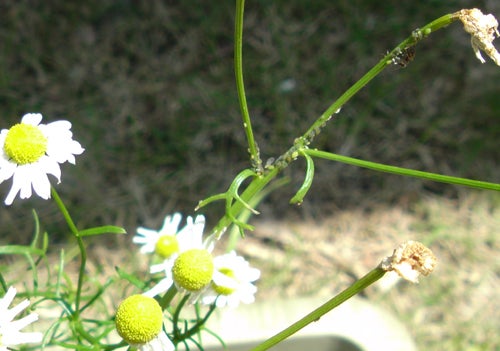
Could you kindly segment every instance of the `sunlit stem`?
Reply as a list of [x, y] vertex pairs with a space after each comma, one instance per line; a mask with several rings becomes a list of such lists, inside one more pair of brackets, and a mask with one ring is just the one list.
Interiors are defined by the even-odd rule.
[[[233, 217], [238, 217], [241, 212], [246, 209], [245, 205], [242, 202], [249, 202], [273, 180], [280, 171], [276, 168], [268, 171], [262, 176], [256, 176], [247, 187], [239, 197], [244, 201], [235, 201], [229, 210]], [[212, 233], [216, 235], [216, 237], [220, 237], [225, 231], [232, 223], [232, 221], [230, 217], [226, 215], [220, 220], [214, 229]]]
[[381, 172], [413, 177], [450, 184], [454, 184], [476, 188], [500, 191], [500, 184], [481, 181], [432, 173], [405, 168], [387, 165], [358, 159], [313, 149], [308, 149], [303, 151], [310, 156], [344, 163]]
[[62, 201], [54, 187], [51, 187], [51, 191], [52, 197], [63, 216], [70, 230], [76, 239], [79, 248], [81, 264], [80, 263], [75, 303], [75, 310], [74, 317], [77, 318], [80, 312], [80, 304], [83, 282], [86, 266], [87, 257], [86, 250], [85, 246], [82, 239], [79, 234], [79, 231], [73, 221], [66, 207]]
[[[216, 308], [217, 307], [215, 303], [210, 306], [210, 307], [208, 311], [204, 317], [202, 319], [198, 319], [196, 323], [184, 333], [183, 334], [179, 336], [179, 340], [185, 340], [200, 332], [201, 328], [203, 328], [205, 324]], [[177, 340], [173, 340], [174, 344]]]
[[172, 318], [173, 330], [173, 340], [174, 342], [182, 340], [181, 335], [181, 333], [178, 325], [179, 321], [179, 317], [182, 309], [186, 302], [189, 300], [190, 296], [189, 294], [186, 294], [181, 300], [177, 306], [174, 313], [173, 314]]
[[319, 320], [323, 315], [327, 313], [381, 278], [386, 273], [381, 267], [377, 267], [358, 280], [348, 288], [337, 295], [301, 319], [259, 345], [250, 351], [261, 351], [266, 350], [287, 338], [306, 326], [311, 323]]
[[244, 0], [237, 0], [236, 3], [235, 26], [234, 60], [236, 84], [239, 102], [243, 120], [243, 126], [246, 134], [247, 140], [249, 146], [248, 150], [250, 154], [251, 163], [254, 170], [255, 171], [260, 174], [263, 170], [259, 150], [254, 138], [251, 121], [247, 104], [243, 76], [242, 51], [243, 23], [244, 11]]
[[[295, 139], [294, 144], [274, 162], [272, 166], [265, 169], [262, 175], [254, 178], [241, 197], [245, 202], [249, 202], [251, 198], [264, 189], [271, 180], [297, 158], [300, 152], [308, 147], [315, 137], [327, 123], [342, 107], [347, 102], [390, 64], [395, 54], [409, 46], [413, 46], [432, 33], [450, 24], [458, 18], [452, 14], [447, 14], [412, 32], [412, 34], [388, 53], [371, 69], [327, 108], [324, 112], [303, 135]], [[261, 162], [258, 156], [258, 149], [254, 142], [245, 95], [242, 72], [242, 37], [244, 5], [244, 0], [238, 0], [236, 6], [235, 54], [235, 68], [237, 79], [238, 94], [245, 124], [245, 129], [250, 147], [250, 153]], [[231, 219], [226, 215], [213, 230], [219, 236], [231, 223]], [[238, 201], [233, 204], [230, 213], [236, 218], [245, 207]]]
[[159, 303], [162, 309], [163, 310], [164, 310], [168, 307], [178, 291], [175, 285], [176, 284], [172, 284], [170, 288], [167, 291], [161, 298]]
[[447, 14], [433, 21], [421, 28], [413, 31], [411, 35], [404, 40], [391, 51], [386, 54], [379, 62], [346, 91], [324, 111], [322, 115], [318, 118], [302, 136], [296, 139], [293, 146], [275, 161], [275, 166], [279, 168], [286, 168], [288, 164], [296, 158], [294, 156], [298, 150], [308, 146], [332, 117], [356, 94], [374, 78], [385, 69], [387, 65], [391, 65], [395, 54], [408, 47], [416, 45], [419, 41], [425, 38], [432, 33], [448, 25], [458, 18], [452, 14]]

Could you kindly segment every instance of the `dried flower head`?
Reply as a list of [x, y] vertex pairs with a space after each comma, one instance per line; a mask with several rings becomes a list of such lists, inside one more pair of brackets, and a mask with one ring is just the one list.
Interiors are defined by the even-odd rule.
[[380, 267], [386, 271], [394, 271], [399, 274], [402, 278], [414, 283], [418, 283], [418, 278], [421, 274], [425, 276], [429, 275], [434, 270], [437, 261], [432, 251], [421, 243], [414, 241], [409, 241], [402, 244], [397, 248], [394, 251], [392, 255], [387, 257], [381, 262]]
[[481, 54], [480, 50], [484, 51], [496, 64], [500, 66], [500, 55], [492, 43], [495, 38], [500, 36], [498, 29], [498, 21], [492, 14], [484, 15], [479, 9], [473, 8], [475, 9], [464, 9], [453, 14], [459, 18], [462, 22], [464, 26], [464, 30], [470, 34], [471, 34], [471, 44], [477, 58], [483, 63], [485, 63], [485, 61]]

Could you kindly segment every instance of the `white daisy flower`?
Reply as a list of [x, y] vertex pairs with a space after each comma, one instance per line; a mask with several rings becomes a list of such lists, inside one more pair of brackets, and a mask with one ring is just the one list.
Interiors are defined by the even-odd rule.
[[142, 295], [132, 295], [127, 298], [119, 305], [116, 313], [115, 322], [116, 328], [121, 337], [134, 348], [143, 351], [172, 351], [176, 348], [163, 329], [163, 312], [157, 301], [153, 298]]
[[211, 253], [213, 246], [203, 242], [202, 238], [205, 221], [204, 215], [199, 215], [193, 220], [192, 216], [187, 218], [187, 224], [176, 236], [178, 244], [178, 251], [160, 264], [152, 265], [150, 271], [152, 273], [164, 272], [165, 276], [158, 284], [143, 294], [146, 296], [154, 297], [168, 290], [174, 283], [180, 291], [192, 294], [191, 301], [195, 301], [199, 295], [209, 284], [212, 278], [213, 270], [213, 260]]
[[137, 235], [133, 237], [133, 242], [143, 246], [139, 249], [141, 253], [151, 253], [155, 252], [164, 259], [169, 258], [170, 256], [178, 251], [178, 242], [176, 237], [178, 233], [178, 227], [183, 216], [179, 213], [174, 213], [173, 215], [169, 215], [165, 217], [162, 228], [158, 231], [142, 227], [137, 227]]
[[5, 205], [11, 205], [16, 196], [20, 191], [20, 198], [25, 199], [31, 197], [33, 189], [41, 198], [46, 199], [50, 198], [50, 185], [48, 174], [53, 175], [60, 184], [61, 171], [59, 164], [67, 162], [75, 164], [75, 155], [81, 155], [84, 150], [78, 142], [72, 139], [71, 123], [63, 120], [41, 125], [42, 115], [38, 113], [30, 113], [24, 115], [21, 122], [8, 129], [3, 129], [0, 133], [0, 183], [12, 177], [14, 181], [5, 201]]
[[214, 262], [215, 270], [212, 283], [209, 290], [206, 291], [202, 299], [202, 303], [209, 305], [215, 302], [217, 307], [222, 307], [227, 306], [232, 308], [236, 307], [241, 303], [249, 304], [255, 301], [254, 295], [257, 289], [253, 283], [260, 277], [260, 270], [250, 267], [249, 263], [241, 256], [236, 255], [235, 251], [231, 251], [230, 253], [215, 257]]
[[12, 320], [31, 303], [26, 299], [10, 310], [9, 306], [12, 302], [16, 294], [16, 290], [14, 287], [10, 287], [4, 297], [0, 299], [0, 351], [8, 351], [10, 346], [18, 345], [28, 343], [38, 343], [42, 341], [43, 334], [39, 332], [21, 332], [22, 329], [38, 319], [38, 315], [36, 313], [32, 313], [16, 321]]

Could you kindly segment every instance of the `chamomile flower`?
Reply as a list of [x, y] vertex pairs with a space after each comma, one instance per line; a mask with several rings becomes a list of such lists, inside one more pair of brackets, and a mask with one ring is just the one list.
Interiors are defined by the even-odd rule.
[[158, 284], [143, 294], [146, 296], [154, 297], [168, 290], [174, 284], [180, 291], [192, 294], [192, 301], [195, 301], [198, 296], [210, 283], [214, 269], [213, 260], [211, 253], [214, 245], [208, 245], [203, 242], [202, 238], [205, 221], [204, 216], [199, 215], [193, 220], [192, 216], [187, 218], [187, 225], [176, 236], [179, 248], [177, 252], [160, 264], [151, 265], [150, 273], [156, 273], [163, 272], [166, 276], [158, 282]]
[[125, 299], [119, 306], [116, 313], [115, 321], [116, 329], [122, 338], [133, 347], [143, 351], [172, 351], [176, 348], [162, 328], [163, 324], [163, 313], [161, 307], [155, 299], [141, 295], [132, 295]]
[[176, 237], [182, 217], [181, 213], [174, 213], [173, 215], [169, 215], [165, 217], [162, 228], [158, 231], [142, 227], [137, 228], [137, 235], [133, 237], [133, 242], [142, 245], [140, 249], [140, 253], [151, 253], [155, 252], [162, 258], [167, 259], [178, 251], [179, 247], [177, 238]]
[[238, 256], [233, 250], [231, 252], [214, 258], [215, 271], [213, 276], [213, 280], [211, 284], [210, 289], [205, 292], [201, 303], [208, 304], [212, 304], [215, 302], [217, 307], [237, 307], [240, 302], [246, 304], [253, 303], [255, 299], [254, 295], [257, 289], [253, 283], [260, 277], [260, 270], [250, 267], [249, 263], [241, 256]]
[[28, 306], [30, 302], [26, 299], [21, 302], [16, 306], [10, 309], [9, 306], [12, 302], [16, 294], [16, 290], [14, 287], [10, 287], [3, 298], [0, 298], [0, 351], [7, 351], [10, 346], [18, 345], [26, 343], [37, 343], [41, 342], [43, 335], [39, 332], [23, 332], [20, 330], [38, 319], [38, 315], [36, 313], [32, 313], [16, 321], [13, 320], [16, 316]]
[[67, 162], [75, 164], [75, 155], [80, 155], [84, 150], [78, 142], [72, 139], [71, 122], [62, 120], [41, 125], [42, 115], [38, 113], [30, 113], [23, 116], [21, 122], [8, 129], [3, 129], [0, 133], [0, 183], [12, 177], [13, 184], [5, 200], [5, 205], [11, 205], [18, 192], [22, 200], [31, 197], [33, 189], [41, 198], [46, 199], [50, 198], [50, 185], [48, 174], [53, 175], [59, 184], [61, 175], [60, 164]]

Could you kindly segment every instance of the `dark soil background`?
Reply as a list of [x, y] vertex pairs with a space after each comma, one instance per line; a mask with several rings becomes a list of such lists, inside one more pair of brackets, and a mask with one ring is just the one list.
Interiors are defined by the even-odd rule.
[[[234, 84], [233, 60], [234, 1], [89, 1], [81, 2], [53, 1], [3, 1], [0, 5], [0, 114], [3, 128], [8, 128], [28, 112], [42, 112], [46, 122], [61, 119], [71, 120], [75, 137], [87, 149], [75, 166], [63, 165], [63, 181], [57, 188], [80, 227], [108, 224], [122, 225], [132, 232], [137, 225], [159, 226], [165, 214], [174, 211], [191, 213], [199, 200], [226, 189], [236, 174], [250, 165]], [[437, 1], [415, 2], [387, 1], [294, 1], [249, 1], [246, 5], [244, 37], [244, 67], [249, 106], [263, 160], [280, 155], [333, 101], [411, 31], [444, 14], [473, 6], [500, 16], [498, 1]], [[348, 103], [314, 143], [313, 147], [368, 160], [463, 177], [500, 182], [498, 163], [500, 69], [490, 61], [482, 65], [473, 55], [468, 36], [457, 23], [436, 33], [418, 45], [415, 60], [406, 68], [390, 67]], [[259, 208], [265, 218], [327, 216], [339, 209], [411, 202], [425, 192], [455, 197], [458, 191], [455, 187], [382, 174], [330, 162], [318, 161], [314, 185], [300, 209], [287, 203], [302, 182], [305, 166], [299, 161], [285, 172], [292, 184], [273, 193]], [[0, 211], [1, 232], [30, 240], [32, 223], [30, 208], [36, 208], [45, 227], [54, 236], [64, 238], [66, 229], [53, 204], [32, 198]], [[216, 205], [205, 209], [210, 222], [220, 218], [223, 208]], [[5, 195], [10, 185], [9, 180], [0, 186]]]

